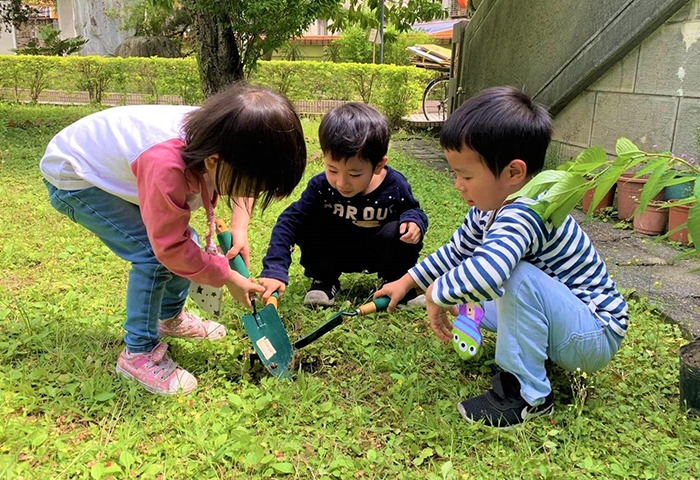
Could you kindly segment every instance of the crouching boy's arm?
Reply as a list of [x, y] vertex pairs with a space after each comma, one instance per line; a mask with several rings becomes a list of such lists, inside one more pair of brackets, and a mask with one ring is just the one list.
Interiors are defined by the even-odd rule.
[[456, 307], [451, 307], [447, 309], [433, 302], [432, 297], [432, 291], [435, 284], [431, 284], [428, 288], [425, 295], [426, 299], [426, 309], [431, 328], [438, 338], [446, 343], [452, 340], [452, 322], [447, 315], [447, 312], [450, 311], [453, 317], [457, 315], [457, 311]]

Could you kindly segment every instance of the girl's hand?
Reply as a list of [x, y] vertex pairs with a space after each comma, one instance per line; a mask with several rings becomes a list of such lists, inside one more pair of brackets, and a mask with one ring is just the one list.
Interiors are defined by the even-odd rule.
[[[431, 284], [427, 290], [425, 295], [426, 299], [426, 309], [431, 328], [438, 338], [444, 342], [447, 343], [452, 340], [452, 322], [447, 315], [448, 310], [438, 305], [432, 301], [432, 296], [433, 284]], [[455, 308], [449, 309], [454, 316], [456, 313]]]
[[283, 282], [277, 279], [261, 277], [257, 280], [259, 284], [265, 287], [265, 291], [262, 296], [262, 302], [264, 305], [273, 293], [278, 292], [278, 296], [281, 298], [286, 288], [286, 284]]
[[387, 308], [388, 312], [392, 313], [400, 300], [413, 288], [417, 287], [417, 285], [411, 276], [407, 273], [399, 279], [393, 282], [386, 284], [373, 294], [373, 298], [377, 298], [383, 296], [390, 296], [390, 302]]
[[240, 254], [245, 263], [247, 268], [250, 268], [250, 262], [249, 260], [250, 254], [247, 230], [237, 231], [231, 228], [231, 232], [233, 243], [230, 249], [226, 254], [226, 258], [229, 260]]
[[421, 232], [420, 228], [416, 223], [412, 222], [405, 222], [400, 224], [399, 230], [400, 236], [401, 234], [400, 240], [405, 243], [412, 244], [417, 244], [421, 239]]
[[252, 307], [251, 297], [257, 294], [262, 294], [265, 290], [265, 286], [259, 285], [235, 271], [231, 270], [227, 281], [225, 285], [235, 300], [247, 307]]

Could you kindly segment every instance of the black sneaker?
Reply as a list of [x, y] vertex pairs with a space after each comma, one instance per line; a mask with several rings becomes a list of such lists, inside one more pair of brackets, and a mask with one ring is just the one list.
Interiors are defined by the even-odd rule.
[[458, 412], [469, 422], [483, 421], [485, 426], [497, 428], [509, 428], [520, 424], [530, 419], [543, 415], [552, 415], [554, 410], [553, 405], [553, 395], [551, 391], [542, 404], [535, 406], [529, 405], [520, 395], [520, 383], [514, 375], [508, 372], [500, 372], [492, 378], [492, 388], [482, 395], [465, 400], [458, 404]]
[[335, 297], [339, 290], [339, 280], [332, 281], [312, 280], [312, 284], [303, 300], [303, 304], [310, 307], [325, 306], [330, 306], [334, 304]]

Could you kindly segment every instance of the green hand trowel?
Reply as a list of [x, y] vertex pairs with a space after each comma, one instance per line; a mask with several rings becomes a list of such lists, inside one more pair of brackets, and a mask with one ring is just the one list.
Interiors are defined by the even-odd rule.
[[[256, 354], [268, 371], [275, 377], [279, 379], [291, 379], [291, 370], [293, 362], [293, 349], [286, 330], [276, 310], [277, 295], [275, 292], [265, 307], [257, 311], [254, 298], [252, 301], [253, 313], [244, 315], [241, 319], [245, 329], [255, 349]], [[224, 253], [232, 247], [232, 236], [222, 221], [216, 220], [217, 239]], [[238, 255], [229, 261], [231, 268], [247, 278], [250, 274], [241, 256]]]

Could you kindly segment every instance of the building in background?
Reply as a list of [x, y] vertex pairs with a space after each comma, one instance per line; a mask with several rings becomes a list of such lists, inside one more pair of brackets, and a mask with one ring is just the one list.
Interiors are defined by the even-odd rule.
[[41, 27], [48, 25], [57, 27], [58, 16], [52, 1], [42, 0], [36, 0], [31, 2], [26, 2], [25, 4], [37, 10], [38, 13], [27, 23], [23, 25], [18, 29], [11, 25], [7, 25], [8, 29], [5, 29], [6, 25], [0, 25], [0, 54], [5, 54], [12, 53], [14, 49], [24, 48], [30, 40], [36, 38]]

